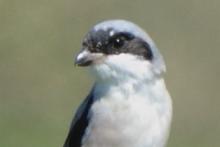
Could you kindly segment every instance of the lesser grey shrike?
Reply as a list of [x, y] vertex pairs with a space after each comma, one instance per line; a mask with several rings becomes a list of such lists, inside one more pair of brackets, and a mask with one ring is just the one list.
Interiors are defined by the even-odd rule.
[[170, 126], [172, 115], [172, 101], [164, 83], [163, 74], [165, 71], [165, 63], [158, 49], [152, 40], [145, 31], [135, 24], [125, 20], [108, 20], [95, 25], [86, 35], [82, 42], [82, 49], [75, 59], [75, 64], [79, 66], [86, 67], [90, 70], [95, 79], [95, 82], [91, 91], [78, 109], [73, 119], [64, 147], [165, 147], [169, 134]]

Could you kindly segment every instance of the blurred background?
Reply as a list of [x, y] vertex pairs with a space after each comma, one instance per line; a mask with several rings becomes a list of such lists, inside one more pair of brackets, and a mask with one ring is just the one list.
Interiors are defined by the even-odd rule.
[[109, 1], [99, 0], [90, 1], [82, 0], [0, 0], [0, 147], [61, 147], [67, 134], [69, 125], [74, 112], [91, 87], [93, 81], [91, 77], [87, 74], [85, 69], [74, 67], [73, 60], [73, 56], [79, 51], [81, 44], [81, 40], [85, 34], [93, 25], [102, 20], [120, 18], [127, 19], [136, 23], [143, 27], [152, 37], [161, 51], [165, 59], [167, 66], [166, 82], [173, 99], [174, 111], [174, 115], [171, 134], [169, 141], [168, 147], [220, 147], [220, 131], [220, 78], [218, 77], [220, 74], [220, 0], [169, 0], [165, 1], [153, 0], [138, 0], [134, 1], [130, 0], [113, 0]]

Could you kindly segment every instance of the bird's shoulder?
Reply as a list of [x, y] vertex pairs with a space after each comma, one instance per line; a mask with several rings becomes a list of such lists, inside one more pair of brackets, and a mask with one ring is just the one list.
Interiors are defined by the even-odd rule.
[[89, 118], [88, 115], [90, 108], [93, 103], [94, 99], [94, 88], [92, 88], [91, 92], [89, 94], [84, 100], [81, 104], [76, 113], [72, 121], [69, 132], [63, 147], [73, 147], [71, 146], [77, 147], [81, 147], [81, 142], [84, 135], [84, 134], [89, 122]]

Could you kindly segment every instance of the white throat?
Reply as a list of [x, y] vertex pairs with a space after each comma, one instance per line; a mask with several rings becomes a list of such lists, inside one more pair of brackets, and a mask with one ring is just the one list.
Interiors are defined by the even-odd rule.
[[[161, 77], [157, 76], [152, 72], [150, 63], [146, 62], [140, 61], [130, 56], [126, 56], [125, 58], [120, 58], [120, 63], [116, 57], [107, 60], [102, 64], [91, 67], [97, 78], [94, 90], [95, 100], [90, 112], [91, 117], [91, 121], [88, 127], [87, 133], [83, 140], [83, 147], [93, 147], [97, 146], [110, 147], [114, 146], [117, 147], [164, 147], [169, 133], [169, 129], [172, 112], [171, 102], [170, 97], [165, 86], [164, 81]], [[115, 136], [120, 136], [119, 138], [115, 138]]]
[[160, 76], [163, 71], [159, 72], [158, 74], [158, 70], [150, 61], [146, 60], [134, 55], [128, 54], [122, 53], [124, 54], [105, 56], [103, 60], [96, 64], [92, 66], [91, 67], [92, 74], [95, 75], [96, 79], [99, 81], [103, 81], [105, 82], [109, 80], [113, 81], [113, 80], [117, 82], [117, 81], [122, 82], [120, 81], [134, 80], [138, 80], [142, 81], [144, 80], [151, 81]]

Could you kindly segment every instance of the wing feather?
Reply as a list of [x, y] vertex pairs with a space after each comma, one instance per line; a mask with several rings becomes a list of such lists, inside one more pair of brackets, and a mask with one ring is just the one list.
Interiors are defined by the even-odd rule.
[[90, 93], [82, 103], [78, 109], [72, 122], [71, 125], [69, 132], [63, 147], [81, 147], [81, 142], [85, 131], [88, 125], [89, 121], [88, 114], [90, 109], [93, 102], [93, 96], [94, 98], [93, 90], [92, 88], [92, 91]]

